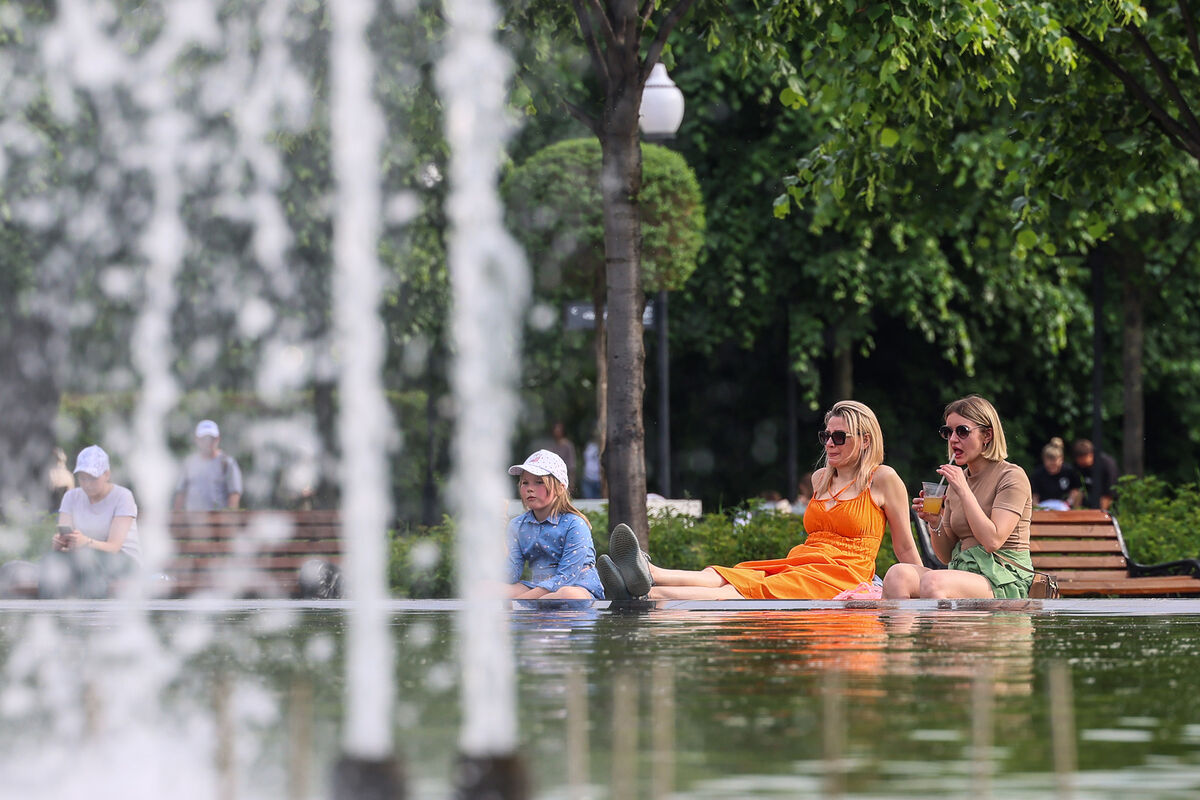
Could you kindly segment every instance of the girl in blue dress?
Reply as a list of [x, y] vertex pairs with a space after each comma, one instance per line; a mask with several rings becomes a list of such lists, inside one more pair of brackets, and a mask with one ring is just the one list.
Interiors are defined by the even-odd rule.
[[[567, 469], [561, 457], [547, 450], [538, 450], [529, 456], [524, 463], [510, 467], [509, 475], [519, 476], [518, 491], [526, 512], [512, 519], [508, 525], [509, 560], [509, 596], [515, 599], [604, 599], [604, 594], [596, 569], [596, 556], [589, 520], [570, 502]], [[520, 580], [528, 562], [531, 572], [529, 580]]]

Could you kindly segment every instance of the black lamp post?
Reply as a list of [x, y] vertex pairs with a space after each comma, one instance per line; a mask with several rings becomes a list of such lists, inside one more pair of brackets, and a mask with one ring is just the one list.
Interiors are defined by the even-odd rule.
[[[639, 112], [639, 125], [646, 141], [665, 142], [673, 138], [683, 119], [685, 105], [683, 93], [670, 78], [664, 65], [659, 63], [654, 66], [644, 87]], [[660, 490], [664, 497], [671, 497], [670, 423], [669, 400], [668, 292], [661, 287], [657, 293], [655, 320], [657, 331], [659, 397], [658, 442], [660, 478]]]

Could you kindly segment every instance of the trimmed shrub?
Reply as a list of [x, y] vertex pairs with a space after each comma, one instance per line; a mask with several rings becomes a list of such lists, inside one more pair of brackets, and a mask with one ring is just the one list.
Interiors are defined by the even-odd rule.
[[451, 518], [445, 516], [441, 524], [431, 527], [421, 527], [403, 531], [392, 531], [388, 570], [389, 582], [393, 596], [403, 598], [448, 598], [454, 595], [454, 569], [455, 526]]
[[1152, 476], [1141, 478], [1125, 476], [1119, 479], [1113, 511], [1117, 517], [1131, 557], [1141, 564], [1154, 564], [1186, 558], [1196, 558], [1200, 553], [1200, 487], [1193, 483], [1174, 486], [1159, 478]]

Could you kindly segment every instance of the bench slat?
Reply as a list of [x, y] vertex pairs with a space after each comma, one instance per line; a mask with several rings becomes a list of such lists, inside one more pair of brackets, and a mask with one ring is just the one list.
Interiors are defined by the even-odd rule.
[[213, 541], [190, 540], [176, 542], [176, 557], [187, 556], [249, 556], [257, 553], [324, 555], [341, 555], [341, 540], [299, 541], [290, 541], [271, 543], [251, 543], [247, 546], [230, 541]]
[[1057, 569], [1094, 569], [1113, 568], [1126, 571], [1123, 573], [1128, 576], [1127, 563], [1123, 556], [1096, 556], [1076, 557], [1052, 555], [1050, 556], [1040, 556], [1032, 560], [1036, 569], [1046, 571], [1051, 571]]
[[[241, 539], [259, 542], [279, 541], [282, 537], [277, 537], [274, 530], [229, 526], [218, 527], [202, 526], [195, 526], [181, 529], [171, 528], [171, 538], [178, 540], [218, 540]], [[286, 540], [327, 540], [340, 539], [342, 534], [340, 527], [320, 526], [302, 526], [289, 529], [282, 529], [286, 534]]]
[[1086, 569], [1064, 568], [1043, 569], [1061, 580], [1123, 580], [1130, 577], [1126, 569]]
[[1111, 526], [1111, 519], [1106, 512], [1096, 509], [1081, 509], [1066, 511], [1044, 510], [1034, 510], [1033, 519], [1035, 523], [1040, 524], [1068, 523], [1072, 524], [1087, 523]]
[[291, 511], [283, 510], [256, 510], [250, 511], [178, 512], [171, 512], [169, 524], [171, 528], [210, 524], [222, 526], [236, 526], [243, 527], [251, 520], [261, 521], [266, 519], [291, 521], [292, 525], [310, 525], [314, 524], [339, 525], [341, 520], [340, 512], [336, 510]]
[[[227, 556], [214, 558], [202, 557], [172, 559], [168, 572], [227, 571], [275, 571], [284, 570], [293, 571], [298, 569], [310, 559], [306, 556], [278, 556], [244, 557]], [[340, 557], [331, 557], [324, 559], [338, 564]]]
[[1030, 527], [1031, 539], [1040, 538], [1078, 538], [1117, 539], [1117, 532], [1110, 524], [1107, 528], [1099, 525], [1045, 525], [1035, 520]]
[[1105, 579], [1101, 580], [1089, 579], [1065, 580], [1061, 577], [1058, 576], [1061, 595], [1072, 595], [1096, 594], [1105, 595], [1135, 595], [1200, 594], [1200, 579], [1184, 576]]
[[1032, 554], [1045, 553], [1065, 553], [1078, 554], [1083, 553], [1106, 554], [1116, 554], [1124, 558], [1119, 542], [1116, 538], [1105, 540], [1055, 540], [1035, 538], [1031, 538], [1030, 549]]

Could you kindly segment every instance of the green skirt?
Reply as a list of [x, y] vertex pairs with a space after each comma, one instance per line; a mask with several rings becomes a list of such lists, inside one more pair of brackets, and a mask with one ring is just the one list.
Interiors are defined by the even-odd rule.
[[[997, 559], [981, 545], [972, 546], [965, 551], [960, 551], [961, 543], [955, 545], [948, 568], [962, 570], [983, 576], [991, 585], [994, 597], [1005, 599], [1025, 599], [1034, 576], [1032, 572], [1026, 572]], [[1029, 551], [1023, 550], [1002, 549], [1000, 552], [1009, 559], [1032, 569], [1032, 564]]]

